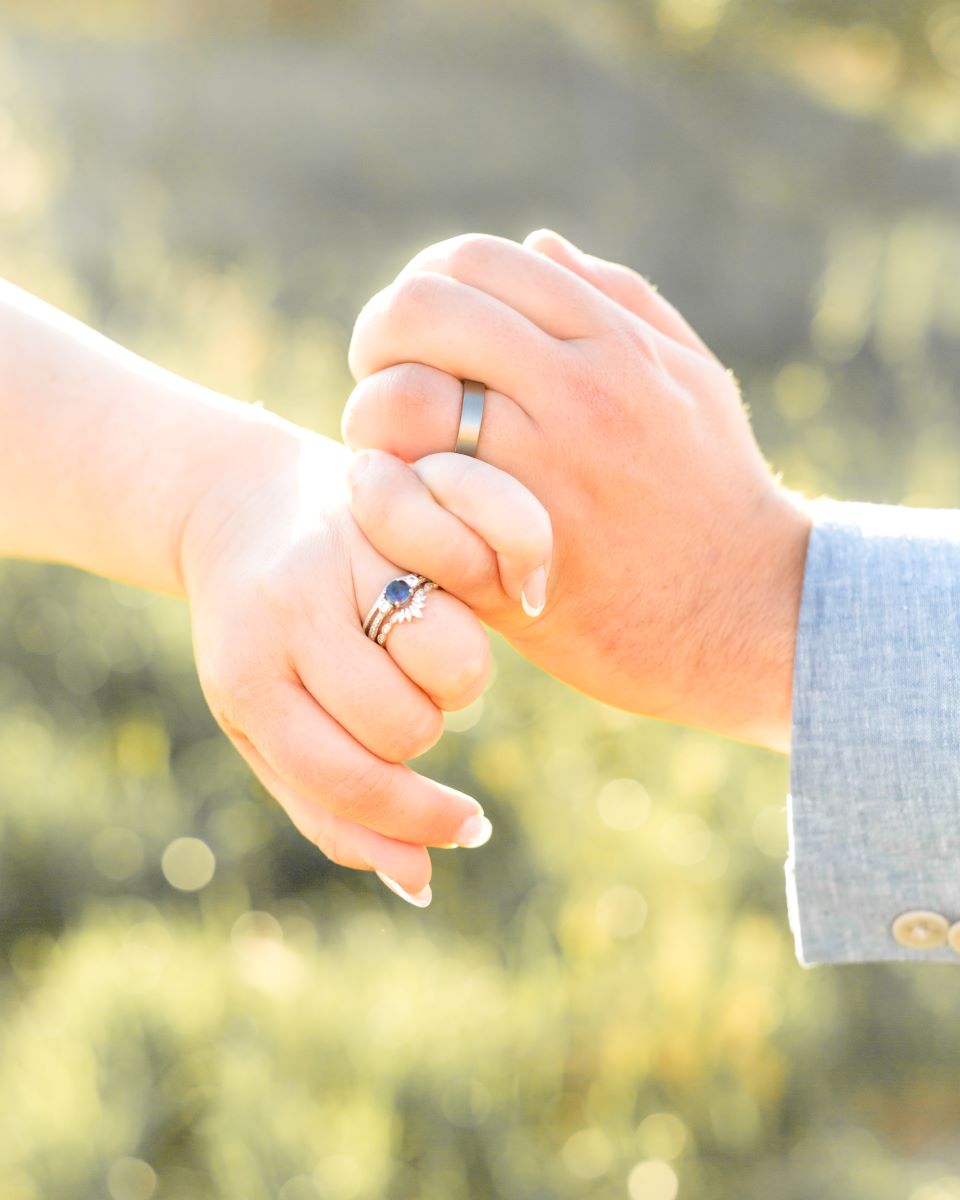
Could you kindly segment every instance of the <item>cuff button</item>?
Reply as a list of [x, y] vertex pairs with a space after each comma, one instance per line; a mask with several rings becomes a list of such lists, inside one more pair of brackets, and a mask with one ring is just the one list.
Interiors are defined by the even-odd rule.
[[[940, 913], [929, 910], [910, 910], [899, 915], [893, 922], [891, 928], [892, 936], [900, 945], [910, 949], [926, 950], [941, 947], [948, 942], [948, 934], [953, 932], [946, 918]], [[956, 944], [955, 948], [960, 953], [960, 921], [956, 926]]]

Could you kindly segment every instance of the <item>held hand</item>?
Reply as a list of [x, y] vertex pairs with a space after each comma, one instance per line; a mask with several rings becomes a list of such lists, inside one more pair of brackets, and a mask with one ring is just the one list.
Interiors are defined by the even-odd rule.
[[[437, 591], [428, 594], [421, 618], [396, 624], [382, 647], [363, 633], [362, 622], [386, 582], [409, 572], [424, 573], [443, 556], [442, 527], [415, 528], [401, 560], [380, 556], [359, 531], [346, 506], [345, 471], [352, 456], [338, 445], [288, 425], [287, 437], [262, 441], [259, 461], [245, 463], [195, 509], [183, 538], [182, 570], [192, 609], [196, 658], [202, 686], [215, 717], [267, 789], [278, 799], [300, 831], [334, 861], [349, 867], [376, 870], [392, 889], [420, 907], [430, 902], [430, 859], [425, 847], [479, 846], [489, 838], [491, 827], [475, 800], [422, 777], [402, 763], [432, 746], [442, 732], [442, 711], [466, 706], [483, 690], [489, 669], [489, 642], [475, 615], [456, 597]], [[525, 571], [522, 530], [530, 520], [542, 527], [541, 507], [515, 483], [521, 496], [519, 528], [506, 529], [495, 511], [487, 530], [505, 549], [506, 579], [519, 597], [516, 573]], [[450, 502], [462, 502], [462, 487], [453, 482]]]
[[490, 830], [475, 800], [417, 775], [402, 763], [434, 745], [442, 730], [442, 710], [466, 705], [482, 691], [488, 672], [488, 641], [473, 615], [451, 595], [431, 594], [422, 619], [396, 628], [383, 648], [366, 638], [360, 625], [381, 588], [393, 577], [408, 572], [375, 553], [353, 524], [343, 498], [347, 452], [320, 438], [292, 432], [281, 450], [270, 443], [259, 469], [238, 472], [196, 510], [184, 539], [183, 574], [192, 609], [196, 661], [204, 692], [217, 721], [267, 789], [279, 800], [298, 829], [334, 861], [349, 867], [378, 870], [420, 903], [429, 903], [430, 861], [425, 847], [484, 841]]
[[[302, 832], [338, 863], [379, 871], [387, 884], [420, 906], [430, 901], [428, 846], [480, 846], [492, 831], [475, 800], [422, 778], [402, 763], [434, 743], [442, 728], [442, 709], [465, 705], [479, 693], [487, 676], [490, 647], [477, 618], [455, 597], [418, 585], [412, 595], [398, 585], [374, 641], [364, 633], [365, 618], [397, 576], [424, 575], [442, 556], [443, 527], [435, 522], [405, 546], [402, 560], [378, 554], [359, 531], [348, 509], [345, 472], [351, 458], [345, 448], [252, 406], [210, 392], [132, 354], [28, 294], [0, 281], [0, 474], [0, 555], [62, 563], [190, 599], [198, 674], [215, 717]], [[494, 574], [484, 592], [518, 608], [524, 579], [549, 557], [549, 523], [534, 497], [487, 466], [480, 476], [448, 471], [444, 488], [451, 512], [475, 512], [488, 545], [474, 537], [473, 556]], [[546, 532], [529, 562], [527, 526]]]
[[[735, 381], [673, 309], [639, 275], [583, 254], [555, 234], [540, 233], [519, 244], [471, 234], [425, 250], [359, 315], [351, 348], [351, 366], [359, 382], [344, 414], [344, 436], [351, 447], [378, 447], [406, 461], [452, 447], [456, 435], [462, 378], [482, 379], [489, 387], [479, 455], [528, 485], [550, 511], [556, 542], [545, 611], [532, 625], [478, 608], [530, 658], [579, 688], [622, 707], [782, 748], [788, 744], [793, 649], [809, 521], [799, 502], [775, 482], [753, 439]], [[402, 542], [367, 518], [394, 484], [387, 472], [366, 477], [364, 500], [352, 500], [360, 525], [384, 554]], [[457, 578], [438, 572], [438, 583], [461, 595]]]

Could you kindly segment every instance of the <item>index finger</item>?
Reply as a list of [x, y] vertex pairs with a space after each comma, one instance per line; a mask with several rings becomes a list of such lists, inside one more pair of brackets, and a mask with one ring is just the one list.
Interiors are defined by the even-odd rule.
[[479, 289], [439, 273], [417, 272], [401, 277], [377, 295], [361, 311], [355, 325], [348, 355], [351, 372], [358, 381], [387, 367], [410, 362], [423, 362], [460, 378], [480, 379], [490, 388], [510, 396], [525, 408], [524, 397], [550, 386], [549, 371], [561, 371], [570, 360], [571, 344], [555, 339], [509, 305]]

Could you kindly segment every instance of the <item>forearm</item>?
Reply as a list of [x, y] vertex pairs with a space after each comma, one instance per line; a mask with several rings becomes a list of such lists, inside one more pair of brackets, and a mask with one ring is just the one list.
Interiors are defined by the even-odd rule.
[[183, 595], [179, 555], [182, 532], [197, 501], [226, 472], [256, 471], [258, 462], [278, 443], [291, 440], [287, 424], [258, 408], [216, 395], [147, 362], [9, 284], [0, 281], [0, 555], [63, 562], [141, 586]]

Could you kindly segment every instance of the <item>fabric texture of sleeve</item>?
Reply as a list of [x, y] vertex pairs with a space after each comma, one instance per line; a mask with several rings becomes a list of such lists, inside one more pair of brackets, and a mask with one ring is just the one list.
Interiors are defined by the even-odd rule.
[[[912, 509], [878, 505], [817, 502], [807, 560], [795, 658], [787, 879], [788, 908], [801, 964], [901, 961], [960, 963], [942, 931], [960, 919], [960, 511]], [[929, 947], [900, 945], [891, 928], [895, 919], [908, 910], [926, 910], [937, 918]]]

